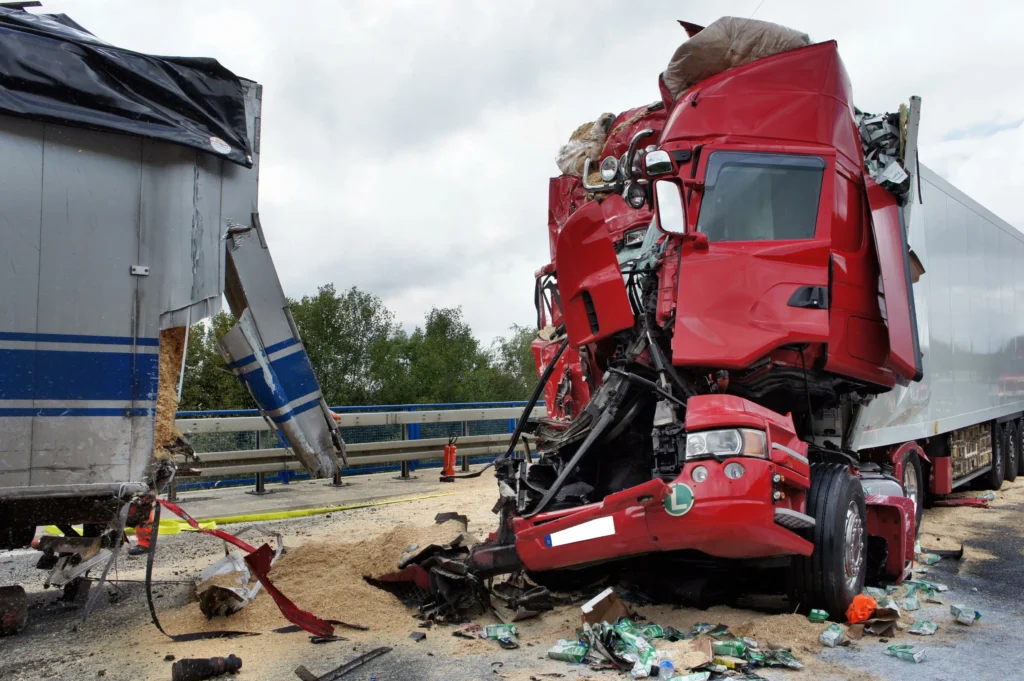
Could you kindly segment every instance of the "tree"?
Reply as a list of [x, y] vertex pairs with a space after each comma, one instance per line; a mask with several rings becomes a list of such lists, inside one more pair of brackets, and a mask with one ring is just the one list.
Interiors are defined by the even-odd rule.
[[492, 344], [491, 353], [493, 373], [490, 399], [500, 401], [525, 400], [531, 394], [538, 380], [538, 374], [531, 345], [537, 334], [535, 330], [529, 327], [514, 324], [509, 327], [510, 336], [496, 338]]
[[[525, 326], [512, 325], [508, 337], [498, 337], [489, 349], [483, 348], [464, 319], [461, 308], [433, 308], [427, 314], [422, 326], [407, 334], [394, 322], [394, 315], [377, 296], [352, 287], [340, 295], [331, 284], [320, 287], [315, 294], [290, 303], [292, 314], [325, 400], [332, 405], [506, 401], [527, 399], [537, 380], [530, 344], [536, 334]], [[222, 313], [190, 329], [181, 410], [195, 410], [251, 408], [255, 406], [243, 385], [224, 363], [216, 350], [216, 343], [235, 323], [228, 313]]]
[[332, 283], [320, 287], [315, 296], [304, 296], [300, 301], [291, 303], [291, 310], [314, 372], [326, 401], [332, 405], [362, 405], [372, 403], [381, 389], [382, 382], [375, 374], [391, 357], [385, 351], [385, 357], [380, 356], [389, 346], [388, 341], [398, 333], [393, 314], [378, 297], [353, 287], [342, 294], [337, 293]]
[[220, 312], [207, 322], [196, 324], [190, 329], [186, 355], [186, 365], [180, 405], [180, 410], [249, 409], [255, 406], [246, 389], [224, 362], [216, 350], [216, 343], [234, 325], [234, 318], [226, 312]]
[[479, 341], [474, 337], [469, 326], [463, 319], [461, 307], [451, 308], [433, 308], [428, 312], [423, 328], [417, 327], [406, 344], [406, 357], [416, 403], [466, 402], [487, 399], [489, 355], [481, 349]]

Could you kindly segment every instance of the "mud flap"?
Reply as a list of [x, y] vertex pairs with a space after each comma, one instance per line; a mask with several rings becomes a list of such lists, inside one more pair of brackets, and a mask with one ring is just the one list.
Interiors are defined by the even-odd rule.
[[346, 463], [345, 448], [335, 421], [324, 400], [296, 328], [260, 227], [257, 215], [253, 215], [253, 227], [237, 227], [229, 230], [227, 240], [225, 296], [238, 323], [218, 342], [217, 349], [229, 367], [244, 384], [264, 416], [295, 455], [314, 477], [330, 477]]
[[868, 201], [871, 212], [871, 222], [881, 276], [884, 301], [883, 309], [889, 336], [889, 354], [886, 364], [900, 379], [903, 384], [922, 379], [923, 370], [912, 286], [912, 270], [905, 226], [902, 222], [903, 215], [893, 195], [870, 178], [865, 177]]

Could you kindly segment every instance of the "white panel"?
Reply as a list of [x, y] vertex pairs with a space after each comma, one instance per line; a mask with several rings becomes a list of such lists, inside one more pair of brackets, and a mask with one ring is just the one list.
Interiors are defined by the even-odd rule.
[[551, 547], [555, 547], [613, 535], [615, 534], [615, 526], [613, 517], [608, 516], [592, 520], [570, 528], [553, 533], [547, 536], [545, 544]]

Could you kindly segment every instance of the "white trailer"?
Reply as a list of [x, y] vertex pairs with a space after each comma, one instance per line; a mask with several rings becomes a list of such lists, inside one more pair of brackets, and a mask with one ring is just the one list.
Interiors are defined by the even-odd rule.
[[1024, 234], [923, 165], [918, 173], [921, 201], [914, 203], [909, 231], [909, 244], [925, 271], [913, 285], [924, 374], [922, 380], [878, 396], [862, 413], [851, 447], [860, 451], [897, 448], [916, 441], [931, 463], [929, 481], [922, 481], [932, 492], [942, 493], [988, 473], [988, 485], [997, 488], [1004, 478], [1013, 479], [1021, 465], [1021, 418], [1024, 406]]

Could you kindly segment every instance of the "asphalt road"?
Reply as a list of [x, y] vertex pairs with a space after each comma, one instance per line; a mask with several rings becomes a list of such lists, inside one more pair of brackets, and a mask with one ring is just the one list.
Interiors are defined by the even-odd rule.
[[[918, 638], [902, 634], [888, 644], [867, 638], [847, 648], [821, 649], [820, 658], [833, 664], [834, 674], [767, 670], [761, 672], [767, 679], [821, 679], [825, 681], [874, 680], [995, 681], [1024, 678], [1024, 602], [1021, 589], [1024, 577], [1024, 478], [1005, 488], [992, 509], [958, 509], [963, 524], [969, 526], [968, 557], [962, 561], [944, 560], [928, 569], [927, 580], [948, 584], [947, 603], [963, 602], [983, 612], [983, 619], [971, 628], [954, 624], [947, 605], [927, 605], [913, 615], [939, 623], [939, 631], [934, 637]], [[80, 624], [79, 612], [58, 602], [59, 591], [40, 589], [43, 573], [34, 569], [37, 553], [26, 551], [0, 554], [0, 584], [23, 583], [30, 592], [30, 625], [18, 636], [0, 639], [0, 680], [75, 679], [103, 678], [110, 681], [170, 678], [170, 662], [163, 662], [163, 655], [188, 656], [188, 646], [153, 637], [141, 583], [123, 579], [140, 577], [141, 558], [121, 558], [118, 571], [119, 583], [86, 624]], [[405, 644], [344, 678], [366, 681], [375, 676], [378, 681], [462, 681], [467, 679], [527, 681], [546, 653], [541, 644], [507, 652], [495, 646], [482, 653], [453, 657], [437, 654], [429, 645]], [[292, 634], [288, 644], [291, 648], [245, 665], [240, 679], [293, 679], [297, 658], [318, 675], [375, 646], [368, 643], [310, 646], [301, 634]], [[160, 580], [187, 580], [200, 568], [222, 554], [221, 542], [208, 537], [179, 535], [162, 539]], [[315, 536], [333, 522], [394, 523], [399, 505], [334, 514], [333, 521], [320, 517], [281, 521], [277, 526], [287, 536]], [[883, 649], [891, 642], [916, 644], [927, 649], [928, 660], [920, 666], [884, 655]], [[159, 609], [188, 602], [190, 588], [183, 584], [164, 583], [155, 587]], [[565, 665], [559, 668], [567, 681], [590, 679], [628, 679], [626, 675], [592, 672], [585, 667]], [[939, 510], [926, 511], [926, 527], [936, 533], [944, 531]], [[142, 646], [135, 643], [138, 633], [148, 632], [150, 644]], [[448, 631], [427, 631], [428, 638], [448, 635]], [[219, 646], [225, 653], [232, 651], [230, 641]]]

